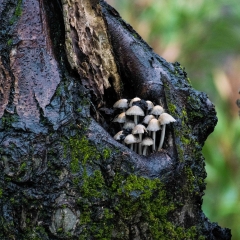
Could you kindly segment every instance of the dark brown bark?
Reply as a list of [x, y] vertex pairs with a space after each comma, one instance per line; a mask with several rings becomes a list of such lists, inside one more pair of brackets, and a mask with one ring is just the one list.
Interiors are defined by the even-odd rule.
[[[130, 26], [124, 22], [116, 11], [104, 2], [96, 0], [62, 1], [33, 0], [23, 1], [1, 0], [0, 5], [0, 81], [1, 85], [0, 112], [1, 171], [0, 184], [0, 239], [231, 239], [230, 231], [208, 221], [201, 209], [206, 174], [201, 149], [207, 137], [213, 130], [217, 120], [214, 106], [204, 93], [194, 90], [189, 83], [186, 73], [179, 63], [170, 64], [156, 54], [152, 50]], [[111, 121], [116, 113], [112, 108], [113, 104], [120, 96], [130, 99], [136, 96], [163, 104], [165, 110], [177, 119], [177, 123], [167, 128], [164, 149], [145, 157], [139, 155], [111, 138], [118, 128]]]

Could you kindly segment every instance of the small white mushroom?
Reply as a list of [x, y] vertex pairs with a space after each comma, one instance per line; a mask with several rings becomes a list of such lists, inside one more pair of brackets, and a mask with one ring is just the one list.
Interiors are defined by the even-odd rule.
[[141, 144], [142, 144], [143, 147], [144, 145], [143, 151], [143, 155], [146, 156], [147, 152], [147, 148], [152, 145], [153, 145], [154, 142], [152, 138], [146, 137], [148, 138], [145, 138], [143, 139]]
[[132, 134], [129, 134], [129, 136], [128, 134], [124, 140], [125, 144], [130, 145], [130, 149], [133, 150], [133, 144], [135, 143], [139, 143], [140, 141], [140, 139], [136, 137]]
[[151, 112], [151, 114], [155, 115], [157, 119], [158, 117], [160, 117], [158, 116], [164, 112], [163, 106], [162, 108], [160, 105], [155, 105], [157, 106], [154, 106]]
[[120, 114], [116, 117], [115, 118], [113, 121], [114, 122], [118, 122], [120, 125], [121, 128], [123, 126], [121, 124], [125, 123], [126, 119], [126, 115], [124, 111], [123, 113]]
[[132, 130], [135, 126], [135, 125], [134, 121], [130, 120], [127, 119], [123, 126], [123, 129], [128, 130], [128, 129]]
[[128, 107], [128, 100], [126, 99], [121, 99], [116, 102], [115, 103], [113, 106], [115, 108], [123, 109], [124, 112]]
[[132, 107], [133, 102], [140, 101], [142, 100], [138, 97], [136, 97], [132, 99], [129, 104], [129, 107]]
[[147, 114], [153, 109], [154, 105], [151, 101], [147, 100], [146, 102], [148, 107], [147, 110]]
[[165, 134], [166, 124], [168, 124], [172, 122], [176, 122], [176, 121], [170, 114], [166, 113], [162, 113], [158, 119], [159, 123], [162, 125], [162, 129], [160, 141], [158, 149], [158, 151], [160, 151], [163, 145]]
[[134, 116], [134, 121], [137, 126], [138, 122], [138, 116], [144, 116], [144, 111], [139, 107], [135, 105], [133, 106], [126, 111], [126, 115], [133, 116]]
[[159, 121], [156, 119], [152, 119], [149, 123], [147, 129], [147, 130], [152, 131], [152, 137], [154, 142], [152, 146], [153, 151], [155, 151], [156, 136], [156, 132], [161, 129]]
[[143, 123], [147, 125], [149, 124], [150, 120], [154, 119], [155, 117], [152, 115], [146, 115], [144, 119], [143, 118]]
[[139, 142], [138, 150], [138, 154], [142, 154], [142, 147], [141, 143], [142, 139], [142, 135], [146, 132], [147, 132], [147, 129], [141, 124], [139, 124], [135, 126], [132, 131], [132, 134], [139, 134], [140, 144]]
[[124, 130], [120, 131], [114, 136], [114, 138], [115, 140], [120, 141], [122, 137], [123, 135], [124, 137], [123, 131]]

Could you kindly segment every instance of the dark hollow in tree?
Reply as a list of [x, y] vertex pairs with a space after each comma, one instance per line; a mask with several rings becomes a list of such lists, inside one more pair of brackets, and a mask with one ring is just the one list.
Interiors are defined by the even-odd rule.
[[[193, 89], [182, 66], [178, 63], [171, 64], [156, 54], [152, 50], [130, 26], [122, 20], [117, 11], [101, 0], [54, 0], [50, 1], [44, 0], [1, 0], [0, 5], [0, 141], [1, 172], [0, 179], [0, 238], [4, 240], [17, 239], [148, 239], [231, 239], [230, 230], [221, 227], [207, 219], [201, 208], [206, 176], [205, 165], [201, 150], [208, 135], [213, 131], [217, 121], [215, 108], [206, 95]], [[112, 138], [118, 130], [111, 122], [116, 114], [112, 106], [120, 97], [130, 99], [136, 96], [157, 104], [162, 103], [165, 110], [177, 120], [175, 124], [167, 127], [163, 149], [147, 156], [140, 156]]]

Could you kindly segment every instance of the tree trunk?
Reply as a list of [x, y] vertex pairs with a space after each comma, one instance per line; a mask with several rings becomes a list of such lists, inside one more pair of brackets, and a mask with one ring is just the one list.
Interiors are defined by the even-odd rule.
[[[208, 135], [212, 132], [217, 121], [214, 107], [205, 94], [194, 90], [184, 70], [179, 63], [170, 64], [156, 54], [152, 50], [130, 26], [124, 22], [116, 11], [101, 0], [52, 0], [0, 0], [0, 89], [1, 93], [0, 104], [0, 152], [1, 156], [0, 195], [0, 239], [15, 239], [181, 239], [231, 239], [230, 230], [219, 227], [216, 223], [210, 223], [201, 210], [203, 192], [205, 188], [204, 180], [206, 176], [204, 159], [201, 152], [202, 147]], [[112, 106], [120, 97], [130, 99], [136, 96], [160, 104], [178, 121], [166, 128], [164, 150], [153, 153], [146, 157], [137, 154], [112, 138], [118, 127], [112, 123], [115, 113]]]

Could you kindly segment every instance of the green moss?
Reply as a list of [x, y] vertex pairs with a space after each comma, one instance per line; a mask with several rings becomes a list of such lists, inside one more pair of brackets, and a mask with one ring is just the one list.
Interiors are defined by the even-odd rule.
[[186, 119], [187, 121], [187, 112], [185, 108], [183, 108], [182, 111], [181, 118], [182, 120]]
[[74, 186], [78, 186], [80, 182], [80, 179], [78, 177], [74, 177], [73, 180], [73, 182]]
[[190, 78], [186, 78], [186, 79], [191, 86], [192, 86], [192, 84]]
[[139, 37], [137, 33], [135, 32], [133, 32], [133, 36], [138, 39]]
[[58, 234], [63, 232], [63, 229], [62, 228], [58, 228], [57, 231]]
[[185, 166], [184, 171], [186, 175], [186, 187], [188, 192], [192, 193], [194, 189], [194, 184], [195, 178], [192, 171], [190, 167], [186, 167]]
[[39, 226], [32, 228], [33, 227], [28, 227], [25, 229], [24, 230], [22, 234], [21, 233], [22, 238], [20, 239], [27, 240], [37, 240], [48, 239], [48, 237], [46, 232], [44, 228], [40, 226]]
[[188, 145], [189, 145], [191, 141], [189, 141], [191, 140], [183, 136], [180, 137], [182, 138], [180, 138], [183, 144]]
[[61, 88], [62, 87], [58, 86], [55, 92], [55, 95], [59, 97], [60, 95], [61, 97]]
[[203, 118], [203, 114], [200, 112], [195, 111], [193, 112], [189, 112], [189, 117], [192, 121], [194, 118]]
[[15, 16], [17, 16], [18, 17], [22, 15], [22, 0], [18, 0], [17, 6], [15, 10], [15, 14], [14, 12]]
[[[204, 117], [203, 113], [199, 110], [201, 103], [200, 99], [196, 98], [196, 96], [190, 96], [192, 95], [188, 96], [187, 101], [188, 104], [191, 108], [191, 110], [188, 110], [188, 115], [190, 120], [194, 120], [196, 118], [202, 118]], [[192, 110], [193, 109], [195, 110]]]
[[198, 142], [196, 137], [191, 133], [193, 132], [192, 125], [193, 120], [197, 117], [203, 118], [203, 114], [200, 110], [201, 106], [201, 100], [192, 92], [190, 92], [190, 95], [186, 98], [185, 108], [183, 104], [179, 104], [176, 100], [176, 96], [175, 91], [168, 82], [164, 82], [164, 86], [166, 99], [169, 110], [172, 114], [174, 112], [178, 117], [178, 125], [173, 124], [175, 144], [178, 156], [178, 162], [185, 163], [189, 164], [183, 169], [182, 175], [185, 176], [185, 180], [179, 193], [179, 195], [190, 196], [193, 194], [195, 195], [199, 195], [197, 189], [201, 189], [205, 187], [204, 178], [204, 168], [201, 173], [195, 168], [188, 167], [189, 165], [194, 166], [195, 164], [202, 165], [202, 161], [201, 147]]
[[15, 116], [11, 114], [7, 113], [5, 113], [3, 117], [1, 119], [1, 124], [4, 129], [10, 129], [12, 127], [12, 123], [16, 121]]
[[89, 106], [90, 104], [90, 103], [88, 98], [84, 97], [81, 101], [81, 105], [84, 106]]
[[179, 159], [180, 163], [184, 161], [184, 156], [185, 154], [184, 149], [186, 149], [186, 145], [188, 145], [188, 149], [193, 146], [192, 143], [195, 145], [191, 137], [191, 130], [189, 126], [185, 123], [188, 122], [188, 116], [187, 112], [185, 108], [183, 108], [180, 115], [178, 115], [178, 117], [181, 122], [181, 128], [175, 128], [174, 131], [176, 139], [178, 139], [180, 142], [181, 143], [176, 145]]
[[100, 171], [98, 170], [96, 170], [93, 175], [94, 176], [87, 176], [86, 172], [85, 170], [83, 176], [84, 182], [81, 188], [82, 196], [85, 197], [96, 197], [98, 198], [103, 196], [101, 195], [105, 193], [101, 191], [105, 183], [104, 184], [104, 179]]
[[11, 26], [17, 19], [19, 17], [22, 15], [22, 0], [18, 0], [17, 3], [14, 13], [13, 17], [11, 18], [9, 23], [10, 23]]
[[70, 154], [71, 156], [71, 160], [70, 167], [73, 173], [75, 173], [79, 171], [80, 169], [80, 162], [83, 167], [85, 165], [87, 161], [94, 161], [99, 160], [100, 156], [100, 155], [96, 148], [90, 144], [86, 137], [78, 138], [78, 136], [74, 136], [76, 137], [71, 137], [69, 141], [69, 144], [66, 145], [65, 146], [65, 152], [69, 145]]
[[182, 148], [181, 149], [180, 145], [176, 145], [177, 149], [178, 156], [179, 162], [183, 162], [184, 160], [184, 152]]
[[1, 187], [0, 192], [0, 198], [2, 198], [3, 194], [3, 189]]
[[[83, 233], [79, 239], [88, 239], [92, 236], [96, 239], [111, 239], [112, 230], [115, 229], [115, 232], [121, 229], [121, 223], [128, 225], [141, 211], [141, 221], [148, 223], [148, 228], [153, 239], [196, 239], [197, 231], [195, 227], [187, 229], [174, 225], [168, 218], [168, 215], [175, 209], [174, 204], [167, 196], [164, 186], [159, 179], [149, 179], [131, 174], [127, 176], [124, 176], [118, 173], [116, 174], [112, 183], [108, 186], [104, 181], [101, 171], [97, 170], [91, 175], [83, 174], [84, 183], [79, 189], [81, 198], [78, 203], [81, 211], [80, 222], [81, 225], [85, 226]], [[91, 203], [93, 199], [101, 204], [102, 201], [102, 215], [100, 219], [96, 219], [95, 214], [94, 204]], [[111, 202], [114, 202], [114, 208], [109, 209], [105, 203], [106, 196], [107, 195]], [[185, 173], [191, 175], [191, 173], [187, 169]], [[120, 232], [118, 236], [126, 234], [127, 233]]]
[[10, 39], [7, 41], [7, 45], [10, 46], [12, 45], [13, 41], [14, 40]]
[[176, 108], [176, 105], [175, 105], [171, 103], [168, 104], [168, 109], [171, 115], [172, 113], [172, 115], [175, 114], [177, 106]]
[[110, 158], [111, 154], [111, 150], [109, 148], [105, 148], [103, 151], [103, 155], [102, 153], [103, 157], [103, 159], [106, 160]]
[[24, 171], [25, 170], [27, 166], [26, 162], [23, 162], [20, 167], [20, 171]]

